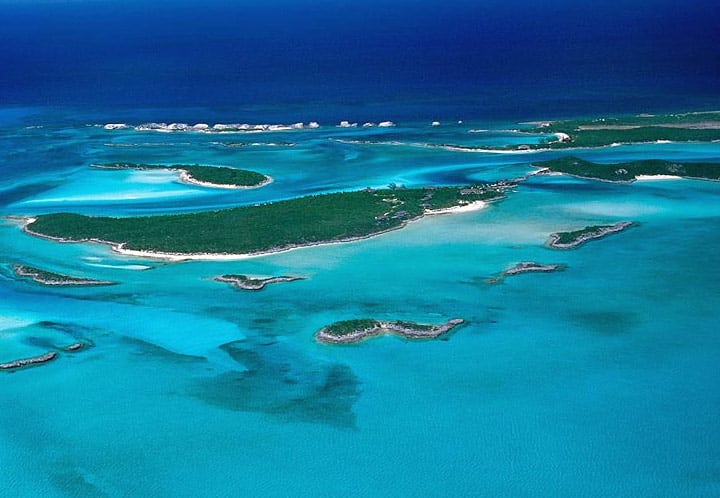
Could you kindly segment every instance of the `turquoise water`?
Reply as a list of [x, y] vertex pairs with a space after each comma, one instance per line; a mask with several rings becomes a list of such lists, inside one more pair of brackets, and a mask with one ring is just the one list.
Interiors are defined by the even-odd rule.
[[[716, 249], [720, 244], [720, 183], [685, 180], [650, 181], [616, 185], [552, 176], [530, 178], [502, 201], [475, 212], [427, 217], [400, 230], [355, 243], [314, 247], [244, 260], [173, 263], [120, 256], [96, 244], [60, 244], [27, 236], [10, 220], [0, 225], [0, 362], [35, 355], [82, 340], [93, 346], [40, 367], [0, 375], [0, 488], [15, 496], [711, 496], [720, 495], [720, 385], [717, 381], [720, 345], [716, 314], [720, 300], [720, 267]], [[317, 130], [241, 135], [141, 132], [41, 122], [42, 129], [11, 121], [0, 130], [4, 144], [0, 201], [3, 216], [68, 211], [96, 214], [152, 214], [218, 208], [370, 186], [456, 184], [516, 177], [532, 170], [530, 163], [559, 153], [496, 154], [429, 148], [428, 144], [487, 146], [521, 141], [513, 123], [400, 123], [393, 129], [340, 129], [327, 122]], [[460, 316], [468, 323], [442, 340], [418, 343], [387, 336], [344, 348], [317, 344], [312, 334], [328, 322], [359, 317], [437, 322]], [[114, 161], [220, 164], [257, 170], [274, 177], [275, 183], [254, 191], [221, 191], [179, 184], [172, 173], [92, 170], [89, 164]], [[720, 161], [720, 145], [714, 144], [645, 144], [573, 152], [592, 161], [620, 161], [641, 158]], [[104, 288], [44, 288], [12, 277], [8, 267], [15, 262], [120, 283]], [[571, 251], [554, 251], [543, 246], [550, 232], [626, 220], [638, 221], [637, 227]], [[261, 292], [243, 292], [210, 279], [224, 273], [303, 276], [305, 280], [271, 285]], [[562, 273], [517, 275], [494, 284], [487, 282], [518, 261], [567, 264]]]

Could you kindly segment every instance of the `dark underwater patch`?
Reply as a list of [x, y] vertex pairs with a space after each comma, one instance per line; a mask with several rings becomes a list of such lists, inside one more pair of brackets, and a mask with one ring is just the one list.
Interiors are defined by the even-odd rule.
[[2, 192], [0, 205], [7, 206], [27, 198], [33, 197], [58, 187], [63, 182], [48, 182], [48, 183], [24, 185], [6, 190]]
[[340, 364], [326, 364], [305, 360], [281, 350], [281, 345], [274, 345], [258, 350], [252, 350], [242, 343], [232, 343], [221, 347], [235, 360], [248, 370], [226, 372], [214, 377], [199, 380], [192, 390], [192, 394], [206, 402], [230, 410], [256, 412], [272, 415], [281, 421], [317, 423], [347, 428], [355, 426], [353, 406], [359, 395], [359, 380], [348, 367]]
[[609, 336], [629, 333], [636, 324], [636, 316], [624, 312], [612, 311], [592, 311], [588, 312], [570, 313], [570, 322], [577, 326], [595, 333]]
[[189, 355], [174, 352], [157, 345], [135, 338], [124, 336], [120, 341], [131, 346], [135, 349], [134, 354], [137, 356], [147, 356], [177, 363], [198, 363], [205, 362], [207, 359], [201, 356]]

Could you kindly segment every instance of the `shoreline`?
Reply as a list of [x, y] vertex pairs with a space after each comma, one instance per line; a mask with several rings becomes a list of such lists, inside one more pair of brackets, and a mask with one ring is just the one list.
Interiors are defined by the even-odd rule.
[[22, 230], [30, 235], [60, 243], [97, 243], [109, 246], [114, 253], [125, 256], [174, 262], [191, 261], [236, 261], [283, 253], [305, 248], [349, 243], [364, 240], [397, 230], [405, 228], [408, 224], [422, 219], [427, 216], [450, 214], [481, 210], [488, 206], [491, 201], [477, 200], [464, 205], [434, 210], [427, 210], [419, 216], [404, 221], [398, 226], [384, 229], [370, 234], [342, 239], [324, 241], [302, 244], [295, 244], [283, 247], [270, 248], [266, 250], [250, 253], [178, 253], [144, 250], [124, 249], [125, 242], [117, 242], [95, 239], [73, 240], [41, 234], [32, 230], [29, 226], [38, 218], [32, 217], [22, 218]]

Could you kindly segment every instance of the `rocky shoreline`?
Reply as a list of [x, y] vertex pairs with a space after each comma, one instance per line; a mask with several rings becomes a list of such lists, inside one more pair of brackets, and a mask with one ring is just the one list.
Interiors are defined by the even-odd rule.
[[[464, 323], [463, 319], [456, 318], [440, 325], [428, 325], [399, 321], [359, 320], [338, 323], [325, 327], [316, 333], [315, 337], [318, 342], [329, 344], [346, 344], [358, 342], [370, 338], [385, 334], [390, 334], [413, 340], [424, 339], [433, 339], [447, 333], [455, 327]], [[358, 323], [359, 327], [355, 329], [351, 327], [354, 322]], [[343, 330], [345, 325], [349, 325], [349, 330]]]
[[[611, 234], [620, 232], [636, 224], [630, 221], [623, 221], [612, 225], [589, 227], [581, 230], [570, 232], [560, 232], [551, 234], [547, 244], [549, 247], [557, 249], [571, 249], [579, 246], [588, 241], [601, 238]], [[568, 236], [571, 240], [564, 241]]]
[[263, 278], [252, 278], [245, 275], [221, 275], [213, 278], [213, 280], [218, 282], [227, 283], [235, 287], [243, 290], [256, 291], [264, 289], [266, 285], [275, 283], [290, 282], [304, 279], [304, 277], [283, 276]]

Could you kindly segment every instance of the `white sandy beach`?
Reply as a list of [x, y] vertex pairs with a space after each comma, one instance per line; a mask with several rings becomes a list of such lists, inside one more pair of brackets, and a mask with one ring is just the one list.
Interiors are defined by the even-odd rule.
[[675, 180], [682, 179], [682, 177], [673, 175], [638, 175], [635, 177], [637, 181], [645, 181], [666, 180]]

